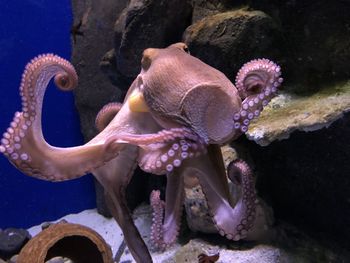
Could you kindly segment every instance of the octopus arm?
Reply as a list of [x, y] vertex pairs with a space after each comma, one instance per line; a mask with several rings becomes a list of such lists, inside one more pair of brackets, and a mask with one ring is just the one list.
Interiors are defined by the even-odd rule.
[[191, 173], [197, 176], [207, 200], [210, 211], [213, 217], [214, 222], [220, 234], [229, 239], [238, 240], [245, 238], [249, 230], [252, 228], [255, 217], [256, 195], [252, 175], [246, 169], [241, 166], [238, 167], [239, 171], [245, 172], [242, 176], [242, 193], [240, 198], [234, 207], [231, 206], [229, 197], [227, 195], [227, 182], [223, 183], [220, 176], [215, 168], [211, 159], [208, 155], [202, 155], [197, 158], [191, 160], [191, 166], [189, 166], [186, 172]]
[[137, 165], [138, 147], [131, 145], [129, 145], [119, 152], [118, 156], [109, 161], [105, 165], [95, 169], [92, 173], [105, 189], [106, 200], [110, 211], [122, 230], [124, 235], [125, 241], [136, 262], [143, 262], [148, 263], [153, 261], [144, 242], [134, 223], [130, 212], [127, 206], [126, 198], [125, 194], [126, 188], [130, 180]]
[[50, 80], [54, 77], [55, 84], [62, 90], [69, 90], [74, 88], [77, 83], [77, 75], [72, 65], [67, 61], [55, 55], [49, 54], [45, 54], [37, 57], [27, 64], [22, 77], [22, 81], [20, 87], [20, 93], [22, 100], [22, 112], [16, 112], [14, 118], [6, 132], [5, 132], [1, 141], [0, 150], [17, 168], [26, 174], [40, 179], [54, 181], [59, 181], [72, 179], [81, 176], [107, 161], [115, 156], [119, 148], [124, 147], [120, 144], [117, 144], [112, 141], [107, 141], [102, 138], [97, 139], [92, 142], [82, 146], [77, 147], [65, 148], [54, 147], [48, 144], [45, 140], [42, 131], [41, 116], [44, 93]]
[[[153, 245], [158, 249], [163, 250], [174, 243], [179, 233], [181, 217], [182, 213], [182, 208], [184, 197], [184, 186], [183, 175], [179, 169], [167, 175], [167, 181], [165, 203], [160, 199], [160, 191], [154, 191], [151, 193], [150, 202], [153, 209], [153, 223], [151, 229], [151, 240]], [[164, 221], [163, 223], [163, 219], [164, 205], [165, 209]]]

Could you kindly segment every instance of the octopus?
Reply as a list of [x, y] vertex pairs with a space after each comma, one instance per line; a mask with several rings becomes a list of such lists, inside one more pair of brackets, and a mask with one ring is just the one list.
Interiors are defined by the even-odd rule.
[[97, 135], [85, 144], [73, 147], [54, 147], [45, 140], [42, 130], [41, 118], [44, 93], [51, 78], [61, 90], [71, 90], [77, 85], [78, 79], [75, 69], [68, 61], [56, 55], [48, 54], [41, 55], [30, 61], [25, 68], [20, 86], [20, 95], [22, 99], [22, 110], [15, 113], [13, 120], [1, 140], [0, 150], [14, 166], [27, 175], [40, 179], [54, 182], [74, 179], [91, 172], [105, 189], [105, 195], [110, 211], [124, 233], [125, 241], [136, 262], [152, 262], [152, 258], [146, 245], [134, 224], [126, 202], [125, 191], [137, 165], [146, 172], [167, 177], [165, 201], [161, 200], [159, 191], [152, 191], [150, 200], [153, 211], [153, 221], [150, 238], [154, 246], [159, 249], [165, 249], [176, 241], [179, 231], [186, 178], [196, 178], [200, 184], [206, 197], [212, 218], [219, 233], [228, 239], [237, 241], [245, 238], [253, 225], [257, 198], [251, 171], [243, 160], [236, 160], [229, 166], [228, 177], [232, 180], [240, 179], [242, 196], [234, 206], [228, 188], [227, 178], [219, 146], [231, 141], [247, 131], [250, 122], [260, 114], [263, 109], [276, 94], [278, 88], [282, 82], [280, 67], [268, 59], [258, 59], [248, 62], [239, 70], [234, 85], [224, 74], [189, 54], [186, 44], [176, 43], [162, 49], [150, 48], [144, 50], [141, 62], [141, 71], [131, 85], [122, 103], [111, 103], [102, 108], [96, 119]]

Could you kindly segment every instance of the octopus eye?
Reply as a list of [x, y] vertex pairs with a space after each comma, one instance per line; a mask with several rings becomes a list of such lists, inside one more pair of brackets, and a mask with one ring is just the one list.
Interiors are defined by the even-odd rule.
[[183, 47], [183, 49], [186, 53], [190, 54], [189, 48], [187, 46], [187, 45]]
[[145, 56], [143, 56], [141, 61], [141, 65], [144, 70], [146, 70], [150, 67], [151, 63], [151, 59], [149, 57]]
[[154, 48], [149, 48], [145, 50], [144, 50], [142, 59], [141, 61], [141, 65], [143, 70], [147, 70], [151, 65], [152, 61], [157, 56], [158, 52], [158, 50]]
[[188, 47], [185, 43], [179, 42], [180, 43], [176, 43], [168, 47], [176, 48], [185, 52], [189, 54], [190, 54], [189, 48]]
[[187, 53], [190, 54], [190, 53], [189, 49], [187, 45], [183, 43], [180, 44], [182, 44], [180, 48], [181, 49]]

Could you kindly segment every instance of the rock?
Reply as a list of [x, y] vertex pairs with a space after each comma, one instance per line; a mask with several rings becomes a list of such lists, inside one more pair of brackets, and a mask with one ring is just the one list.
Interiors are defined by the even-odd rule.
[[71, 260], [71, 259], [63, 257], [54, 257], [44, 263], [73, 263], [75, 262]]
[[209, 255], [214, 255], [219, 253], [219, 258], [218, 262], [251, 263], [285, 263], [296, 262], [300, 263], [319, 262], [347, 262], [348, 254], [344, 254], [338, 251], [332, 251], [322, 246], [317, 242], [296, 229], [287, 224], [281, 223], [278, 230], [278, 238], [273, 241], [262, 244], [247, 242], [234, 242], [221, 239], [216, 236], [207, 236], [206, 241], [199, 239], [191, 239], [188, 243], [177, 250], [172, 260], [161, 261], [164, 263], [187, 262], [198, 262], [198, 255], [202, 254]]
[[31, 237], [28, 231], [24, 229], [21, 229], [9, 228], [0, 232], [0, 257], [5, 258], [9, 258], [16, 254], [18, 254], [22, 247], [28, 242]]
[[[326, 128], [311, 132], [305, 132], [297, 131], [291, 134], [288, 140], [275, 141], [265, 147], [261, 147], [252, 142], [245, 142], [248, 147], [255, 162], [257, 172], [259, 172], [257, 186], [259, 193], [265, 200], [269, 200], [277, 217], [295, 225], [312, 235], [331, 244], [335, 242], [346, 247], [347, 241], [350, 237], [350, 207], [349, 194], [350, 180], [349, 176], [350, 172], [350, 117], [349, 113], [342, 115], [340, 110], [341, 117]], [[342, 100], [339, 96], [333, 95], [323, 102], [320, 98], [318, 112], [326, 111]], [[291, 110], [289, 115], [284, 117], [285, 122], [289, 122], [289, 118], [294, 118]], [[312, 104], [304, 108], [305, 112], [313, 109]], [[318, 104], [318, 100], [314, 100], [313, 104]], [[285, 124], [281, 116], [281, 125]]]
[[214, 225], [211, 217], [209, 213], [209, 209], [204, 195], [200, 186], [198, 185], [192, 188], [185, 188], [185, 196], [184, 205], [185, 207], [187, 224], [192, 231], [196, 232], [198, 231], [204, 233], [217, 233], [217, 230]]
[[52, 224], [52, 222], [45, 222], [41, 224], [41, 229], [44, 230], [51, 226]]
[[165, 47], [173, 43], [180, 42], [182, 34], [186, 27], [190, 24], [191, 8], [188, 1], [176, 0], [132, 0], [126, 9], [116, 23], [115, 44], [117, 67], [118, 71], [123, 75], [127, 77], [135, 78], [140, 70], [140, 64], [143, 50], [150, 47], [159, 48]]
[[253, 263], [296, 262], [307, 262], [305, 261], [291, 261], [296, 259], [295, 258], [282, 249], [268, 245], [259, 245], [249, 249], [243, 250], [232, 250], [228, 249], [223, 246], [214, 245], [199, 239], [194, 239], [181, 248], [176, 252], [174, 262], [198, 262], [198, 256], [201, 254], [209, 255], [213, 255], [219, 253], [219, 258], [218, 262]]
[[72, 1], [74, 19], [74, 24], [82, 23], [80, 29], [84, 34], [82, 37], [78, 38], [75, 44], [73, 44], [72, 57], [72, 62], [79, 76], [79, 82], [77, 87], [74, 91], [75, 98], [75, 102], [79, 112], [82, 132], [86, 141], [89, 140], [96, 135], [95, 122], [95, 117], [97, 113], [103, 106], [109, 102], [122, 100], [122, 93], [116, 86], [112, 85], [100, 69], [100, 61], [106, 52], [113, 48], [113, 33], [115, 20], [125, 7], [127, 2], [126, 0], [116, 1], [111, 0], [99, 1], [75, 1]]
[[350, 11], [350, 6], [349, 1], [336, 1], [331, 4], [326, 0], [312, 0], [307, 3], [300, 1], [290, 1], [286, 2], [276, 1], [251, 1], [251, 7], [265, 12], [279, 21], [283, 28], [284, 36], [286, 40], [283, 52], [286, 60], [285, 70], [288, 74], [288, 78], [292, 83], [300, 84], [300, 90], [306, 89], [316, 91], [320, 89], [323, 83], [328, 83], [332, 80], [337, 79], [346, 79], [350, 77], [348, 61], [350, 60], [350, 40], [348, 36], [350, 32], [348, 14]]
[[16, 263], [17, 261], [18, 255], [17, 254], [13, 256], [12, 256], [10, 260], [9, 259], [8, 263]]
[[234, 4], [232, 4], [232, 1], [228, 0], [208, 0], [210, 1], [204, 0], [192, 0], [193, 11], [192, 14], [192, 23], [194, 23], [208, 16], [220, 13], [226, 11], [232, 7], [232, 6], [237, 5], [237, 4], [236, 0]]
[[238, 158], [238, 154], [237, 154], [236, 150], [229, 145], [225, 145], [221, 147], [221, 150], [223, 157], [224, 164], [226, 169], [227, 169], [228, 165], [234, 160]]
[[[180, 236], [176, 243], [164, 251], [157, 251], [151, 250], [152, 258], [154, 262], [164, 263], [189, 262], [198, 262], [196, 253], [205, 253], [210, 255], [220, 252], [219, 262], [243, 262], [247, 263], [256, 262], [265, 262], [269, 259], [273, 262], [299, 262], [303, 263], [316, 262], [334, 262], [345, 263], [349, 257], [349, 253], [344, 253], [336, 247], [329, 248], [310, 238], [301, 231], [290, 225], [279, 221], [275, 227], [275, 233], [270, 240], [266, 240], [263, 242], [252, 242], [242, 241], [238, 242], [230, 241], [217, 234], [203, 234], [197, 235], [192, 233], [191, 235], [185, 234]], [[129, 251], [123, 243], [123, 236], [119, 227], [113, 219], [107, 219], [98, 214], [96, 210], [87, 210], [77, 214], [64, 217], [71, 222], [79, 222], [92, 228], [100, 234], [113, 249], [113, 255], [119, 255], [114, 258], [116, 262], [134, 262], [133, 258]], [[133, 217], [136, 226], [139, 230], [147, 246], [151, 249], [150, 236], [152, 210], [149, 205], [142, 204], [134, 210]], [[31, 233], [36, 234], [40, 229], [40, 225], [31, 229]], [[279, 261], [273, 261], [272, 255], [279, 255]], [[263, 261], [254, 261], [259, 254]], [[184, 259], [197, 259], [193, 261], [181, 261]], [[193, 255], [189, 255], [191, 250]], [[230, 257], [234, 256], [233, 261]]]
[[116, 63], [116, 56], [115, 49], [111, 49], [103, 56], [99, 65], [102, 72], [104, 72], [114, 86], [118, 87], [121, 91], [126, 92], [129, 87], [129, 86], [132, 81], [133, 80], [124, 76], [118, 71]]
[[237, 10], [220, 13], [203, 18], [186, 29], [183, 39], [189, 47], [191, 54], [224, 73], [224, 74], [234, 82], [236, 74], [243, 64], [251, 59], [267, 57], [277, 62], [280, 56], [281, 36], [281, 32], [275, 21], [265, 13], [260, 11], [248, 11], [246, 8]]
[[329, 127], [332, 123], [343, 116], [345, 112], [350, 111], [350, 80], [345, 83], [336, 84], [308, 96], [303, 96], [287, 93], [283, 93], [272, 100], [270, 104], [266, 107], [258, 118], [252, 122], [246, 135], [250, 139], [263, 146], [265, 146], [276, 140], [280, 140], [289, 138], [290, 134], [296, 130], [308, 132], [318, 130], [325, 127]]
[[46, 263], [65, 263], [63, 257], [55, 257], [50, 259], [46, 261], [44, 262]]

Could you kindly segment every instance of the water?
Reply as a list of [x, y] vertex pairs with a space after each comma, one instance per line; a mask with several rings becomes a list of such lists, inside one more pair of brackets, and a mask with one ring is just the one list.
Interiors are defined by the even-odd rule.
[[[14, 112], [20, 110], [20, 99], [18, 89], [24, 67], [29, 60], [42, 53], [55, 53], [70, 60], [71, 50], [70, 29], [72, 22], [71, 2], [67, 0], [55, 1], [14, 0], [16, 1], [1, 1], [0, 6], [0, 70], [1, 74], [0, 85], [2, 93], [0, 101], [0, 133], [5, 132], [13, 116]], [[34, 179], [24, 175], [11, 165], [5, 157], [1, 154], [0, 159], [0, 228], [13, 227], [28, 227], [41, 222], [55, 219], [69, 213], [95, 207], [93, 183], [91, 177], [87, 176], [77, 180], [60, 183], [52, 183]], [[64, 93], [58, 90], [52, 85], [48, 90], [44, 101], [43, 124], [44, 135], [49, 143], [56, 146], [70, 146], [82, 144], [83, 140], [79, 130], [79, 120], [74, 105], [72, 93]]]

